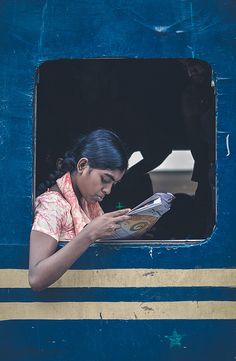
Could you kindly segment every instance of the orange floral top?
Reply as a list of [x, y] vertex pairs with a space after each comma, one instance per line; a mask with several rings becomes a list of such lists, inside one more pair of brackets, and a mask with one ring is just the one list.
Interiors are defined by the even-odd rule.
[[81, 200], [82, 206], [81, 208], [72, 186], [70, 174], [69, 172], [57, 180], [57, 184], [62, 194], [58, 192], [49, 190], [37, 197], [35, 203], [35, 215], [32, 230], [40, 231], [54, 238], [58, 241], [71, 241], [84, 227], [87, 224], [93, 219], [103, 214], [104, 213], [98, 202], [93, 204], [89, 203], [83, 199]]

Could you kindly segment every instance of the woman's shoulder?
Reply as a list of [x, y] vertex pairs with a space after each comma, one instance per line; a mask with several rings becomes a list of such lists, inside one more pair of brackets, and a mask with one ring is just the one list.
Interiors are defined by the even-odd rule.
[[56, 239], [58, 241], [60, 238], [61, 233], [66, 225], [68, 228], [68, 223], [71, 219], [70, 212], [70, 207], [69, 203], [65, 200], [61, 194], [55, 191], [48, 190], [37, 197], [35, 201], [34, 218], [32, 229], [33, 230], [39, 231], [49, 235]]
[[71, 208], [69, 203], [67, 201], [59, 192], [51, 190], [49, 190], [39, 195], [35, 200], [35, 207], [39, 206], [41, 204], [48, 204], [60, 206], [66, 209], [68, 208], [68, 210]]

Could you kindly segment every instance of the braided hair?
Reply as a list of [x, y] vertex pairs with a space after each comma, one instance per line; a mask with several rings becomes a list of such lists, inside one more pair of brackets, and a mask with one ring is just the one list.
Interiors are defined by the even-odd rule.
[[106, 129], [96, 129], [87, 134], [82, 135], [76, 140], [71, 150], [67, 151], [64, 155], [64, 157], [59, 160], [57, 168], [54, 172], [50, 173], [47, 180], [39, 184], [36, 194], [37, 196], [44, 192], [55, 184], [57, 179], [61, 177], [68, 172], [72, 173], [76, 171], [78, 161], [83, 157], [88, 158], [88, 163], [91, 168], [116, 170], [117, 169], [121, 171], [127, 170], [128, 166], [128, 155], [126, 147], [118, 136], [118, 135], [111, 131]]

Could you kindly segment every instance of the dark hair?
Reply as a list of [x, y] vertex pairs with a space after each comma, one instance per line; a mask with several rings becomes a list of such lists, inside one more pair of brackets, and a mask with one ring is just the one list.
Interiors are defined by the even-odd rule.
[[79, 136], [71, 150], [67, 151], [62, 159], [61, 158], [60, 164], [55, 171], [50, 174], [47, 180], [39, 185], [36, 194], [37, 196], [44, 192], [53, 185], [55, 184], [57, 179], [61, 177], [67, 172], [73, 173], [76, 169], [77, 164], [80, 158], [84, 157], [88, 158], [88, 163], [91, 168], [104, 169], [109, 169], [113, 170], [118, 169], [122, 171], [127, 170], [128, 166], [128, 154], [125, 146], [117, 134], [107, 129], [98, 129], [90, 132], [90, 133]]

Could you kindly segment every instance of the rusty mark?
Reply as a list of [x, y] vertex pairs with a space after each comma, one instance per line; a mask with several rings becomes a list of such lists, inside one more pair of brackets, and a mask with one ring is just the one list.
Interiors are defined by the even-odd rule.
[[139, 319], [138, 318], [135, 312], [134, 311], [134, 315], [135, 319]]
[[154, 309], [150, 307], [146, 306], [141, 306], [141, 308], [145, 311], [154, 311]]
[[154, 276], [155, 272], [153, 270], [152, 272], [148, 272], [143, 274], [143, 276]]

